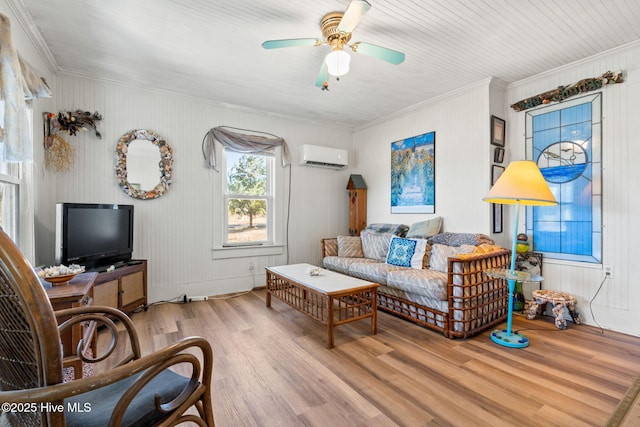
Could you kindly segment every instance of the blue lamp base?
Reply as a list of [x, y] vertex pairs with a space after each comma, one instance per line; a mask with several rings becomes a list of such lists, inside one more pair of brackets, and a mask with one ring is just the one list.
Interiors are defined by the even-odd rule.
[[491, 340], [500, 345], [513, 348], [524, 348], [529, 345], [529, 341], [527, 337], [517, 332], [510, 332], [507, 330], [501, 330], [497, 329], [491, 332]]

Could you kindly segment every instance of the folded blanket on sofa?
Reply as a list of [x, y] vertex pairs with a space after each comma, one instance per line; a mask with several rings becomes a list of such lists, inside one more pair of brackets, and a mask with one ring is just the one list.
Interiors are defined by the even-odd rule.
[[430, 244], [440, 244], [450, 246], [475, 245], [476, 246], [482, 244], [493, 244], [494, 242], [489, 236], [479, 233], [466, 233], [444, 232], [431, 237], [427, 239]]
[[402, 224], [377, 223], [376, 223], [367, 225], [364, 230], [366, 230], [377, 233], [388, 233], [396, 235], [402, 237], [404, 237], [409, 229], [409, 226]]

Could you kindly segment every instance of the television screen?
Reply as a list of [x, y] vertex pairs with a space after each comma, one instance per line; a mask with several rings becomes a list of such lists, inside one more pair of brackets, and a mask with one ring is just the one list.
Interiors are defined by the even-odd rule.
[[133, 250], [133, 205], [58, 203], [56, 211], [56, 262], [62, 264], [77, 264], [84, 265], [87, 270], [130, 261]]

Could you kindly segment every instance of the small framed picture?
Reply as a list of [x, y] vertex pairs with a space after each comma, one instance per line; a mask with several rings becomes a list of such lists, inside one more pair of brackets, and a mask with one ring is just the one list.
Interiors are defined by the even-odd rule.
[[501, 204], [492, 204], [493, 208], [493, 233], [502, 233], [503, 231], [503, 221], [502, 217], [503, 209], [503, 205]]
[[500, 147], [495, 147], [494, 152], [494, 163], [503, 163], [504, 159], [505, 149]]
[[491, 178], [491, 185], [493, 186], [504, 171], [505, 167], [498, 165], [492, 165]]
[[491, 118], [491, 144], [501, 147], [505, 147], [505, 131], [506, 127], [505, 120], [492, 115]]

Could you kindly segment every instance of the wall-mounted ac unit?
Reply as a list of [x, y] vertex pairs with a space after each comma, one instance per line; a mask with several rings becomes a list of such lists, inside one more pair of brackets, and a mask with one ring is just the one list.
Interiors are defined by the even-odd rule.
[[348, 165], [348, 151], [346, 150], [314, 145], [302, 145], [300, 153], [300, 164], [302, 165], [335, 169], [342, 169]]

